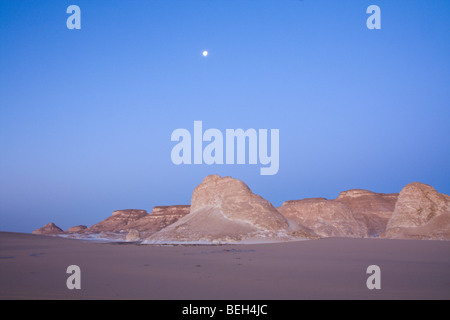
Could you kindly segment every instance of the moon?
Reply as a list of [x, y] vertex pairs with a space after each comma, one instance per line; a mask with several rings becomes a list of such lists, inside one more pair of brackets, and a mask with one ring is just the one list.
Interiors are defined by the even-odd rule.
[[207, 52], [206, 50], [202, 52], [202, 54], [205, 58], [208, 54], [208, 50]]

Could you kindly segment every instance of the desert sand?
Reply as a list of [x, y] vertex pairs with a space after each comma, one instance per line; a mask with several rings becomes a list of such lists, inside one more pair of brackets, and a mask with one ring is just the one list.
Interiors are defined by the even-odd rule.
[[[334, 238], [262, 244], [156, 246], [122, 242], [99, 243], [51, 236], [4, 232], [0, 232], [0, 299], [156, 299], [160, 300], [189, 299], [201, 300], [206, 299], [225, 300], [234, 299], [391, 299], [450, 299], [450, 241], [382, 239]], [[381, 290], [369, 290], [366, 286], [366, 268], [374, 263], [381, 268]], [[76, 264], [81, 268], [81, 290], [70, 290], [66, 288], [67, 266]]]

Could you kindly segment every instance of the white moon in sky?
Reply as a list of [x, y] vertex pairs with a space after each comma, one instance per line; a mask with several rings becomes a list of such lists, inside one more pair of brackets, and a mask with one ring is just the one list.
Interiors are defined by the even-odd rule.
[[208, 50], [207, 52], [206, 50], [202, 52], [202, 53], [205, 58], [208, 54]]

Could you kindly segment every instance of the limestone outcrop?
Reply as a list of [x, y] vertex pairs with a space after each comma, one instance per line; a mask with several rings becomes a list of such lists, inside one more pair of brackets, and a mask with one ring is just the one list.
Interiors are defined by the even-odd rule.
[[281, 214], [287, 218], [295, 221], [301, 225], [310, 229], [318, 235], [322, 237], [363, 237], [367, 236], [368, 232], [366, 225], [356, 219], [349, 207], [345, 203], [332, 200], [328, 200], [324, 198], [310, 198], [306, 199], [286, 201], [278, 210]]
[[32, 232], [33, 234], [48, 235], [55, 235], [64, 233], [64, 231], [53, 223], [54, 222], [51, 222], [40, 228], [35, 230]]
[[438, 192], [431, 186], [418, 182], [414, 182], [405, 186], [400, 193], [392, 216], [388, 223], [385, 237], [390, 238], [436, 239], [445, 239], [450, 240], [450, 196]]
[[131, 223], [126, 227], [129, 229], [133, 229], [139, 232], [142, 238], [146, 238], [152, 234], [161, 230], [174, 223], [185, 216], [190, 213], [190, 205], [174, 205], [170, 206], [155, 206], [151, 213]]
[[85, 230], [85, 232], [90, 233], [113, 232], [118, 232], [125, 231], [130, 229], [128, 225], [148, 215], [147, 210], [129, 209], [119, 210], [113, 212], [111, 216], [100, 222], [92, 226]]
[[337, 202], [345, 203], [352, 213], [356, 220], [367, 226], [367, 232], [369, 237], [377, 237], [383, 235], [386, 229], [387, 224], [393, 213], [398, 196], [397, 193], [388, 194], [382, 193], [376, 193], [371, 191], [359, 189], [354, 189], [342, 192], [341, 192], [335, 200]]
[[141, 240], [141, 236], [139, 232], [140, 231], [134, 230], [136, 229], [131, 229], [126, 236], [126, 238], [125, 240], [129, 242], [132, 242]]
[[230, 177], [221, 177], [217, 175], [210, 175], [205, 178], [201, 184], [196, 187], [192, 195], [191, 202], [190, 214], [149, 237], [148, 242], [180, 241], [185, 242], [232, 242], [248, 240], [268, 239], [272, 237], [281, 239], [297, 231], [296, 236], [308, 237], [313, 235], [300, 226], [296, 229], [290, 225], [288, 220], [275, 209], [272, 204], [258, 195], [254, 194], [244, 182]]
[[166, 243], [171, 242], [194, 243], [223, 243], [296, 240], [324, 237], [374, 237], [428, 239], [443, 239], [450, 240], [450, 196], [438, 192], [431, 186], [416, 182], [406, 185], [399, 194], [395, 193], [387, 194], [358, 189], [353, 189], [341, 192], [336, 199], [314, 198], [285, 201], [281, 207], [274, 208], [272, 204], [260, 196], [253, 193], [245, 183], [237, 179], [215, 175], [206, 176], [193, 192], [190, 205], [155, 206], [149, 215], [146, 210], [130, 209], [114, 211], [110, 217], [88, 228], [82, 225], [70, 228], [65, 232], [52, 222], [32, 232], [36, 234], [57, 235], [73, 238], [106, 238], [121, 241], [144, 241], [148, 243]]
[[70, 228], [65, 231], [65, 233], [79, 233], [84, 232], [87, 228], [87, 226], [83, 225], [77, 225], [79, 226], [75, 226]]

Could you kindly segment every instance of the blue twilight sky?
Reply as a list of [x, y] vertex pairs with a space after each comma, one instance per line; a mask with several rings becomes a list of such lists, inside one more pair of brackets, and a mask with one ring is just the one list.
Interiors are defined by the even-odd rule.
[[[189, 204], [192, 191], [206, 175], [215, 173], [242, 179], [255, 192], [278, 206], [285, 200], [322, 196], [331, 199], [337, 197], [340, 191], [356, 188], [388, 193], [400, 191], [403, 186], [414, 181], [430, 184], [443, 193], [450, 194], [450, 60], [450, 1], [428, 0], [303, 0], [172, 0], [20, 1], [0, 0], [0, 230], [29, 232], [51, 221], [64, 229], [81, 224], [91, 225], [109, 216], [113, 210], [131, 208], [151, 210], [154, 205]], [[280, 129], [280, 170], [275, 176], [260, 176], [260, 165], [174, 165], [169, 155], [175, 143], [170, 141], [172, 130], [185, 127], [193, 133], [193, 120], [202, 120], [204, 129], [216, 128], [224, 132], [228, 128]], [[81, 30], [66, 29], [67, 7], [73, 3], [81, 7]], [[381, 7], [381, 30], [368, 30], [366, 8], [372, 4]], [[210, 52], [206, 58], [202, 56], [203, 49]]]

